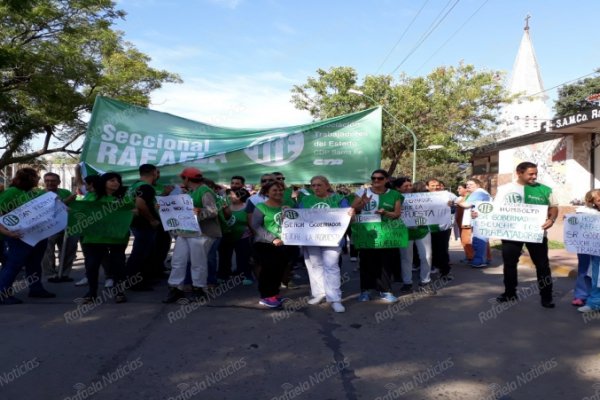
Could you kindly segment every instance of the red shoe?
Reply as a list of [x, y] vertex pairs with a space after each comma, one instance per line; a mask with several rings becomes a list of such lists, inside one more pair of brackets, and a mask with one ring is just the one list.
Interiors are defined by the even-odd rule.
[[585, 305], [585, 301], [581, 299], [577, 298], [574, 298], [571, 303], [573, 306], [580, 307]]

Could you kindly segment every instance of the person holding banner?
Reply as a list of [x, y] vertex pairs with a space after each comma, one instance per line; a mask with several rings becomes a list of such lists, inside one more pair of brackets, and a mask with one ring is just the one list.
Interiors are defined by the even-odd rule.
[[[107, 256], [111, 272], [114, 276], [116, 290], [115, 291], [115, 303], [123, 303], [127, 301], [123, 287], [126, 274], [126, 257], [125, 253], [129, 240], [129, 229], [117, 232], [113, 235], [91, 234], [84, 231], [81, 242], [85, 260], [85, 267], [89, 288], [83, 299], [84, 304], [94, 302], [98, 296], [99, 269]], [[123, 185], [121, 175], [115, 172], [107, 172], [101, 176], [95, 191], [87, 194], [85, 199], [77, 205], [83, 205], [87, 202], [97, 202], [105, 206], [107, 210], [119, 210], [123, 208], [133, 209], [134, 202]], [[128, 218], [125, 222], [128, 229], [134, 214], [128, 211]], [[113, 212], [108, 211], [108, 216]]]
[[289, 254], [281, 238], [281, 224], [284, 212], [283, 203], [284, 185], [276, 180], [264, 184], [261, 189], [260, 194], [266, 197], [266, 201], [256, 204], [249, 224], [254, 234], [254, 242], [255, 255], [261, 268], [258, 278], [258, 287], [260, 295], [259, 304], [272, 308], [282, 307], [282, 300], [279, 294], [280, 284], [289, 261]]
[[[504, 264], [504, 280], [505, 292], [496, 298], [499, 303], [518, 300], [516, 291], [518, 282], [517, 273], [517, 266], [523, 246], [525, 245], [536, 268], [537, 278], [542, 308], [554, 308], [552, 289], [553, 289], [552, 279], [548, 256], [548, 242], [545, 234], [542, 243], [536, 243], [502, 239], [502, 256]], [[538, 171], [537, 165], [531, 162], [522, 162], [516, 166], [517, 181], [499, 186], [495, 202], [535, 204], [540, 205], [547, 205], [547, 218], [541, 227], [545, 231], [553, 226], [558, 214], [558, 206], [551, 188], [537, 182]]]
[[[53, 298], [57, 296], [45, 290], [42, 284], [42, 270], [41, 263], [47, 244], [47, 239], [39, 241], [35, 246], [31, 246], [19, 239], [18, 232], [11, 235], [6, 235], [4, 239], [3, 265], [0, 271], [0, 305], [6, 305], [21, 304], [21, 300], [13, 296], [12, 286], [21, 268], [25, 265], [26, 273], [26, 280], [29, 285], [29, 297], [36, 298]], [[45, 193], [37, 188], [40, 178], [36, 170], [28, 167], [17, 170], [9, 188], [0, 193], [0, 214], [4, 215]]]
[[[360, 248], [359, 257], [361, 292], [357, 301], [365, 302], [371, 300], [371, 291], [375, 289], [379, 292], [379, 299], [388, 302], [396, 302], [397, 298], [392, 294], [391, 287], [392, 263], [397, 260], [398, 248]], [[371, 187], [357, 190], [352, 207], [362, 217], [375, 217], [383, 221], [399, 219], [401, 213], [401, 196], [396, 190], [392, 190], [387, 187], [389, 175], [384, 169], [377, 169], [371, 173]]]
[[[574, 290], [574, 298], [571, 305], [579, 306], [578, 311], [584, 313], [600, 310], [600, 289], [598, 282], [600, 271], [600, 256], [588, 254], [578, 253], [578, 273], [576, 283]], [[586, 205], [577, 208], [576, 213], [580, 213], [600, 215], [600, 189], [594, 189], [587, 192], [584, 199]], [[591, 280], [588, 274], [591, 268]]]
[[[454, 203], [461, 209], [470, 209], [474, 208], [476, 202], [488, 202], [492, 200], [491, 196], [486, 190], [482, 188], [483, 183], [478, 178], [471, 178], [466, 182], [467, 187], [468, 197], [459, 202]], [[474, 268], [483, 268], [488, 266], [488, 264], [491, 260], [491, 256], [488, 238], [472, 234], [472, 243], [473, 257], [469, 265]], [[466, 212], [463, 218], [463, 227], [468, 221], [468, 225], [470, 225], [471, 217], [470, 213]]]
[[[312, 297], [307, 303], [314, 305], [318, 304], [325, 300], [329, 303], [334, 311], [340, 313], [346, 311], [341, 302], [341, 285], [340, 268], [338, 264], [342, 246], [338, 245], [337, 247], [328, 247], [306, 246], [302, 247], [310, 282]], [[314, 209], [331, 208], [346, 208], [350, 206], [347, 200], [344, 196], [332, 192], [330, 183], [326, 177], [322, 176], [315, 176], [311, 179], [310, 183], [313, 194], [305, 196], [300, 200], [300, 208], [310, 208]], [[352, 213], [354, 209], [350, 209]]]
[[206, 296], [204, 289], [207, 285], [208, 267], [208, 254], [212, 245], [218, 237], [222, 235], [218, 220], [218, 212], [215, 193], [204, 183], [202, 171], [193, 167], [186, 167], [180, 174], [183, 183], [192, 199], [200, 227], [200, 231], [176, 230], [177, 236], [171, 262], [172, 269], [168, 281], [170, 288], [164, 303], [173, 303], [186, 296], [182, 289], [186, 276], [187, 264], [191, 263], [192, 293], [192, 300], [199, 301]]

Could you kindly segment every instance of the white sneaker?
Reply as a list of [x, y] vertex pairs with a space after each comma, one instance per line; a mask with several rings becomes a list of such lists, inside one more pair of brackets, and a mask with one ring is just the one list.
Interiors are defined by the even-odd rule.
[[332, 301], [331, 306], [334, 312], [338, 313], [342, 313], [345, 312], [345, 307], [340, 303], [342, 302], [333, 302]]
[[308, 304], [313, 305], [317, 305], [324, 301], [325, 300], [325, 296], [316, 296], [318, 297], [313, 297], [307, 301]]
[[84, 277], [80, 280], [78, 281], [73, 285], [78, 286], [86, 286], [88, 285], [88, 281], [87, 277]]
[[584, 313], [592, 312], [594, 310], [589, 306], [585, 305], [576, 309], [579, 310], [577, 311]]
[[105, 280], [105, 288], [110, 288], [114, 287], [114, 280], [109, 278]]

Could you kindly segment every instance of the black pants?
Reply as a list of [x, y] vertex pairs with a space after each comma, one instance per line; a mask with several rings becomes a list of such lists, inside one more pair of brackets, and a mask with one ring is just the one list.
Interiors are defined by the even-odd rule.
[[248, 279], [252, 279], [252, 275], [249, 262], [251, 250], [250, 237], [242, 238], [236, 241], [232, 240], [230, 237], [224, 236], [219, 245], [218, 251], [219, 265], [217, 275], [218, 279], [228, 280], [232, 274], [232, 257], [235, 250], [236, 257], [236, 275], [243, 275], [244, 278]]
[[261, 270], [258, 279], [258, 287], [261, 298], [265, 298], [275, 296], [279, 294], [279, 290], [282, 279], [289, 262], [289, 258], [288, 251], [285, 246], [275, 246], [269, 243], [256, 242], [254, 245], [255, 254], [261, 266]]
[[445, 276], [450, 272], [449, 257], [449, 242], [452, 230], [451, 228], [446, 230], [437, 232], [431, 232], [432, 261], [432, 266], [438, 268], [440, 272], [440, 276]]
[[152, 279], [151, 260], [150, 256], [155, 248], [156, 230], [151, 228], [149, 229], [131, 227], [131, 232], [133, 233], [134, 239], [131, 252], [127, 260], [126, 269], [127, 276], [131, 277], [138, 274], [142, 279], [142, 284], [149, 285]]
[[127, 244], [95, 244], [82, 244], [82, 248], [84, 253], [85, 261], [86, 276], [88, 280], [89, 290], [89, 294], [94, 297], [97, 297], [98, 286], [99, 270], [104, 258], [108, 255], [111, 272], [114, 274], [115, 285], [117, 285], [125, 279], [125, 252]]
[[536, 268], [538, 286], [542, 300], [552, 300], [552, 290], [553, 286], [548, 256], [548, 247], [547, 238], [544, 238], [542, 243], [527, 243], [514, 241], [502, 240], [502, 254], [504, 266], [504, 276], [505, 294], [508, 296], [515, 296], [518, 283], [517, 265], [520, 257], [523, 244], [527, 247], [531, 258]]
[[168, 231], [164, 231], [163, 226], [159, 226], [156, 233], [155, 242], [152, 253], [150, 257], [152, 266], [151, 269], [153, 279], [160, 279], [164, 278], [165, 267], [164, 263], [170, 250], [172, 242], [172, 239]]
[[381, 292], [391, 292], [391, 286], [392, 264], [397, 258], [394, 254], [399, 252], [397, 248], [390, 249], [359, 249], [359, 256], [361, 292], [375, 289]]

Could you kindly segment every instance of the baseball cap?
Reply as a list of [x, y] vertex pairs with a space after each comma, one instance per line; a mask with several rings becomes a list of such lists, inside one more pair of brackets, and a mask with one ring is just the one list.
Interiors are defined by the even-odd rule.
[[186, 177], [192, 179], [197, 179], [202, 178], [202, 171], [196, 168], [192, 167], [187, 167], [180, 172], [180, 177]]

